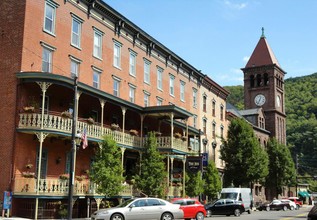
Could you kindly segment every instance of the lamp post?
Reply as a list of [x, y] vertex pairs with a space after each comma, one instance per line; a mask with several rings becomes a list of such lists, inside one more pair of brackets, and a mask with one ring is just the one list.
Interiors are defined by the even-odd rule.
[[76, 75], [74, 78], [74, 102], [73, 109], [72, 130], [72, 146], [71, 150], [69, 178], [68, 193], [68, 219], [72, 219], [73, 198], [74, 183], [75, 173], [75, 168], [76, 148], [77, 146], [76, 139], [78, 139], [78, 135], [76, 135], [77, 129], [77, 115], [78, 117], [77, 108], [77, 86], [78, 78]]

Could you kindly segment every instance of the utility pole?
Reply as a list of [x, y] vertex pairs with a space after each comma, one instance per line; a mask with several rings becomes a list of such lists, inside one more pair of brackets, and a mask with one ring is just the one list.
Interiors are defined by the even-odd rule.
[[295, 195], [297, 198], [298, 194], [298, 155], [296, 152], [296, 160], [295, 161], [296, 165], [295, 163], [296, 167], [296, 194]]

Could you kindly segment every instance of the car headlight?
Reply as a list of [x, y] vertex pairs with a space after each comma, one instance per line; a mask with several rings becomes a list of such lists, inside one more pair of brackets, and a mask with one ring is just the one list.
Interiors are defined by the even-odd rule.
[[107, 211], [103, 211], [95, 213], [95, 215], [99, 216], [102, 215], [106, 215], [110, 213]]

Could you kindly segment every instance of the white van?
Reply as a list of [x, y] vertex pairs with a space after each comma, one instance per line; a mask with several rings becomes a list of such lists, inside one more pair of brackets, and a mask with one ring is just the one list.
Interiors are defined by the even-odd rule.
[[253, 199], [252, 195], [251, 190], [250, 188], [223, 188], [221, 192], [221, 199], [232, 199], [237, 201], [241, 201], [243, 203], [246, 213], [247, 211], [250, 215], [252, 210], [253, 204]]

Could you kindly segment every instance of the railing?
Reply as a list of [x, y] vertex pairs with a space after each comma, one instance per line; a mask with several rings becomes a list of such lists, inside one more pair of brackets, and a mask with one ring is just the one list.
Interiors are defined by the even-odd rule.
[[[137, 136], [130, 135], [121, 131], [115, 130], [95, 124], [90, 124], [86, 122], [78, 121], [77, 126], [78, 130], [82, 131], [86, 128], [87, 136], [91, 138], [102, 139], [103, 135], [110, 135], [117, 143], [129, 146], [142, 148], [142, 143], [146, 143], [147, 138], [143, 138], [143, 142], [141, 142], [142, 138]], [[72, 128], [72, 119], [68, 118], [64, 118], [61, 116], [50, 114], [44, 114], [43, 123], [43, 129], [53, 131], [63, 132], [71, 134]], [[188, 141], [168, 136], [169, 137], [157, 137], [158, 148], [168, 149], [172, 149], [172, 140], [173, 142], [173, 149], [175, 149], [187, 153], [191, 152], [189, 147], [188, 149]], [[22, 129], [41, 129], [41, 114], [35, 113], [21, 113], [19, 116], [19, 122], [18, 127]]]
[[[68, 195], [68, 186], [69, 182], [68, 179], [62, 180], [58, 178], [48, 178], [39, 180], [39, 187], [37, 187], [37, 179], [33, 178], [18, 177], [15, 178], [14, 191], [14, 195], [36, 195], [38, 191], [38, 195], [55, 196], [64, 196]], [[86, 179], [81, 181], [75, 180], [74, 185], [74, 196], [96, 195], [97, 193], [96, 188], [97, 190], [97, 185], [93, 183]], [[133, 196], [133, 186], [128, 184], [123, 184], [124, 188], [119, 195], [124, 196]]]

